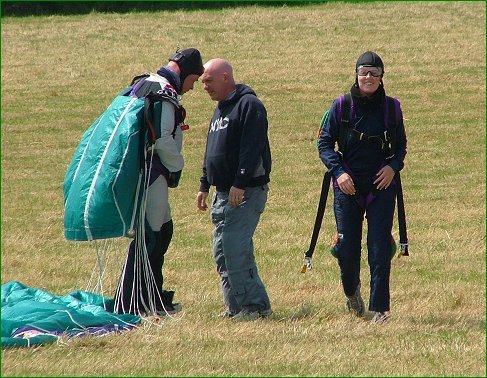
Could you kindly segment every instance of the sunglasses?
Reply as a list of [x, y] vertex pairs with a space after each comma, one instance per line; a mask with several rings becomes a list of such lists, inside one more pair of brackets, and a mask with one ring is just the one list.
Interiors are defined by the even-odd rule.
[[374, 77], [380, 77], [383, 73], [383, 71], [381, 67], [363, 66], [359, 66], [356, 71], [358, 76], [367, 76], [368, 72], [369, 73]]

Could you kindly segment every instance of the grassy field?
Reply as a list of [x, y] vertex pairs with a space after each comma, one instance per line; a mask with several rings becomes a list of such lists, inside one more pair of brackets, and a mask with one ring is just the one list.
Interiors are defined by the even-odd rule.
[[[207, 213], [197, 211], [195, 201], [208, 121], [215, 106], [199, 84], [183, 98], [191, 128], [185, 135], [184, 149], [186, 164], [180, 187], [170, 193], [176, 232], [165, 262], [165, 280], [185, 309], [181, 316], [157, 323], [145, 322], [135, 331], [101, 338], [85, 338], [28, 349], [2, 350], [2, 376], [399, 376], [485, 376], [485, 151], [485, 56], [485, 2], [336, 2], [299, 7], [245, 7], [206, 11], [9, 18], [2, 18], [1, 196], [2, 202], [1, 283], [14, 280], [58, 294], [87, 288], [97, 259], [93, 244], [68, 242], [63, 238], [63, 178], [82, 134], [135, 74], [157, 70], [178, 47], [199, 47], [205, 60], [221, 56], [233, 62], [236, 79], [253, 87], [268, 109], [273, 165], [270, 197], [255, 238], [257, 261], [276, 313], [270, 319], [237, 325], [216, 317], [223, 309], [211, 252], [211, 224]], [[408, 154], [403, 175], [411, 257], [393, 260], [391, 281], [391, 320], [386, 326], [375, 326], [347, 315], [336, 262], [327, 252], [335, 228], [330, 205], [327, 209], [312, 272], [299, 274], [303, 253], [308, 247], [324, 169], [316, 152], [315, 135], [322, 113], [340, 93], [345, 93], [353, 82], [356, 58], [368, 48], [379, 52], [385, 63], [385, 86], [387, 93], [401, 99], [408, 137]], [[111, 258], [105, 284], [108, 296], [113, 292], [128, 242], [127, 238], [111, 241]], [[368, 298], [369, 275], [365, 252], [362, 267], [363, 294]]]

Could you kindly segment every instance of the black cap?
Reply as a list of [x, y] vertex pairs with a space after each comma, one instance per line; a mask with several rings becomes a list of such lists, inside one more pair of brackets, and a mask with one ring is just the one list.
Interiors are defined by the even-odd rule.
[[204, 69], [200, 52], [194, 48], [189, 48], [181, 51], [176, 51], [176, 53], [169, 58], [169, 61], [173, 61], [177, 63], [180, 69], [180, 74], [181, 86], [184, 81], [186, 77], [192, 74], [195, 74], [199, 76], [203, 75]]
[[366, 66], [381, 67], [383, 72], [384, 72], [384, 65], [382, 60], [379, 55], [372, 51], [368, 51], [361, 54], [356, 63], [356, 70], [357, 70], [359, 66]]

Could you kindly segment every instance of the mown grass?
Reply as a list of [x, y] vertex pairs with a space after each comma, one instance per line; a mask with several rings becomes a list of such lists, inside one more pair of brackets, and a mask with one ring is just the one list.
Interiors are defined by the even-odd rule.
[[[237, 79], [253, 87], [267, 107], [274, 164], [269, 201], [255, 237], [259, 269], [268, 289], [275, 312], [270, 320], [236, 325], [216, 317], [223, 309], [211, 254], [211, 224], [207, 213], [196, 211], [195, 201], [208, 121], [214, 106], [200, 86], [183, 97], [191, 128], [185, 135], [186, 166], [180, 187], [170, 193], [176, 232], [166, 260], [165, 275], [168, 288], [175, 288], [185, 310], [180, 318], [147, 324], [124, 335], [80, 339], [37, 348], [2, 351], [2, 376], [151, 376], [155, 375], [202, 376], [270, 375], [341, 376], [485, 376], [485, 2], [335, 2], [301, 7], [253, 7], [152, 13], [2, 18], [2, 283], [15, 280], [59, 294], [87, 287], [97, 258], [92, 244], [67, 242], [63, 237], [62, 180], [81, 135], [134, 75], [163, 66], [176, 47], [198, 46], [205, 60], [219, 56], [232, 61]], [[391, 323], [379, 328], [346, 315], [336, 261], [326, 252], [335, 228], [330, 205], [327, 209], [312, 272], [299, 274], [303, 253], [308, 246], [324, 169], [317, 155], [314, 137], [322, 114], [337, 95], [350, 89], [356, 57], [367, 48], [377, 51], [385, 59], [385, 91], [401, 100], [407, 127], [409, 152], [403, 174], [411, 256], [393, 260]], [[105, 286], [108, 295], [113, 292], [128, 240], [113, 240]], [[362, 276], [364, 294], [367, 299], [369, 277], [364, 246]]]

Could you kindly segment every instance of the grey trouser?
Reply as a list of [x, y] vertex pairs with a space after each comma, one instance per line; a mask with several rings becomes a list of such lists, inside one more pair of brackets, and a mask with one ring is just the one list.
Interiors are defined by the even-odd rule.
[[146, 213], [146, 217], [151, 229], [155, 232], [159, 231], [163, 225], [172, 219], [171, 215], [171, 211], [168, 199], [168, 187], [166, 179], [161, 175], [149, 186], [147, 192]]
[[245, 189], [244, 200], [238, 207], [231, 207], [228, 201], [228, 192], [215, 192], [213, 198], [211, 209], [211, 215], [212, 221], [215, 226], [213, 252], [218, 272], [220, 276], [224, 302], [230, 311], [236, 313], [243, 309], [251, 311], [271, 309], [270, 301], [263, 283], [259, 276], [254, 256], [253, 236], [267, 200], [268, 185]]

